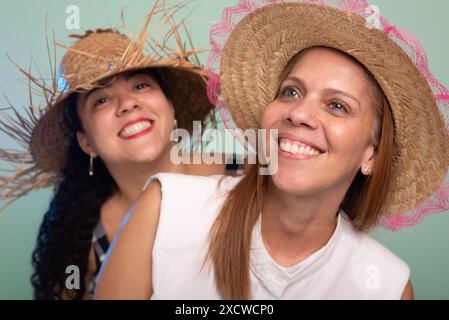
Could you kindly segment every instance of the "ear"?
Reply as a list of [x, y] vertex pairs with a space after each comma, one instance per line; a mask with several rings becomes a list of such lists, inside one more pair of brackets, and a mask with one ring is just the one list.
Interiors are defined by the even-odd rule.
[[360, 167], [362, 174], [366, 175], [370, 175], [373, 171], [375, 164], [377, 153], [377, 149], [374, 145], [370, 144], [364, 154], [362, 160]]
[[176, 120], [176, 125], [175, 127], [177, 128], [176, 110], [174, 107], [173, 103], [170, 101], [168, 101], [171, 109], [172, 115], [175, 123]]
[[94, 157], [96, 157], [96, 153], [92, 145], [91, 144], [89, 139], [86, 134], [80, 131], [77, 131], [76, 133], [76, 137], [79, 145], [82, 150], [88, 155]]
[[168, 100], [170, 107], [173, 113], [173, 116], [176, 117], [176, 110], [171, 100]]

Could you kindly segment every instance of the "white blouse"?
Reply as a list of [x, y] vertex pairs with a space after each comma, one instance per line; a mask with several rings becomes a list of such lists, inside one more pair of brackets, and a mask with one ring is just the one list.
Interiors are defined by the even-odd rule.
[[[345, 212], [340, 212], [334, 233], [326, 245], [293, 267], [285, 268], [277, 264], [270, 256], [263, 243], [260, 230], [260, 219], [253, 230], [250, 257], [250, 275], [252, 298], [257, 299], [400, 299], [409, 278], [409, 267], [403, 261], [366, 233], [355, 230]], [[208, 248], [209, 231], [228, 192], [243, 178], [219, 175], [206, 177], [169, 173], [161, 173], [150, 178], [146, 185], [156, 179], [160, 181], [162, 188], [162, 199], [159, 223], [153, 250], [153, 299], [221, 299], [214, 283], [214, 273], [210, 263], [204, 263]]]

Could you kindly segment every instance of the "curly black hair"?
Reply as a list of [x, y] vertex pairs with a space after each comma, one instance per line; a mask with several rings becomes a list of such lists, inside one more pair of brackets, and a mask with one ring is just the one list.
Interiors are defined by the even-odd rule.
[[[87, 290], [85, 280], [88, 269], [88, 259], [92, 241], [93, 231], [100, 220], [100, 210], [103, 203], [117, 191], [117, 185], [100, 158], [94, 160], [94, 175], [89, 176], [88, 171], [90, 158], [80, 148], [76, 139], [75, 132], [81, 128], [80, 122], [76, 109], [76, 94], [70, 96], [66, 106], [68, 111], [66, 114], [73, 130], [70, 141], [66, 166], [61, 173], [61, 179], [55, 187], [55, 194], [45, 215], [38, 234], [37, 243], [32, 256], [32, 261], [34, 272], [31, 277], [35, 299], [60, 299], [69, 297], [73, 299], [82, 299]], [[67, 275], [66, 268], [70, 265], [78, 266], [80, 273], [80, 289], [74, 291], [67, 295], [65, 283]]]
[[[45, 215], [39, 230], [36, 247], [33, 252], [32, 261], [34, 272], [31, 277], [35, 299], [61, 299], [65, 298], [78, 299], [83, 299], [86, 292], [86, 277], [88, 269], [89, 252], [92, 242], [93, 231], [100, 220], [100, 210], [105, 201], [118, 191], [118, 187], [102, 160], [98, 156], [94, 161], [94, 176], [88, 176], [89, 156], [82, 151], [76, 139], [76, 131], [84, 131], [76, 108], [77, 96], [76, 93], [69, 96], [65, 105], [66, 110], [65, 115], [66, 128], [69, 130], [70, 140], [65, 168], [60, 173], [60, 180], [55, 186], [55, 194]], [[78, 266], [80, 273], [80, 289], [71, 291], [68, 296], [65, 284], [67, 275], [66, 268], [71, 265]], [[153, 77], [160, 86], [166, 97], [171, 101], [172, 92], [163, 75], [166, 71], [161, 68], [143, 70], [148, 74]], [[215, 124], [215, 120], [211, 114], [211, 121]]]

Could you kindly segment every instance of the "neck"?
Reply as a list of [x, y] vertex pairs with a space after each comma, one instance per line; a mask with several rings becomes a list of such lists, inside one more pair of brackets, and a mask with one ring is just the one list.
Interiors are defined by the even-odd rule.
[[108, 166], [109, 171], [116, 182], [118, 187], [118, 191], [117, 196], [129, 207], [138, 197], [147, 181], [151, 176], [160, 172], [181, 172], [184, 168], [181, 166], [175, 165], [170, 161], [169, 152], [163, 154], [157, 159], [151, 162], [135, 163], [124, 163]]
[[343, 197], [332, 197], [326, 194], [316, 195], [299, 196], [286, 193], [276, 188], [270, 178], [268, 185], [267, 195], [262, 208], [262, 234], [265, 245], [273, 259], [283, 266], [290, 266], [296, 264], [324, 246], [329, 240], [335, 231], [339, 206]]

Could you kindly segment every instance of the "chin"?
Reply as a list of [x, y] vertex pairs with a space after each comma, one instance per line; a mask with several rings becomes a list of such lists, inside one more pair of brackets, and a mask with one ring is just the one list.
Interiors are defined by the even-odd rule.
[[297, 173], [293, 174], [287, 174], [285, 171], [284, 173], [277, 171], [279, 172], [272, 176], [272, 180], [275, 187], [281, 191], [288, 194], [293, 194], [297, 195], [310, 193], [313, 187], [308, 180], [311, 179], [304, 179], [304, 177], [300, 177]]
[[134, 162], [145, 163], [156, 161], [161, 157], [162, 153], [163, 153], [161, 148], [150, 147], [152, 148], [148, 148], [145, 150], [141, 150], [140, 149], [138, 153], [133, 153], [130, 157]]
[[284, 174], [278, 170], [278, 172], [274, 175], [271, 178], [275, 187], [279, 190], [286, 193], [293, 194], [297, 193], [301, 187], [300, 188], [301, 183], [295, 178], [295, 175], [290, 175]]

